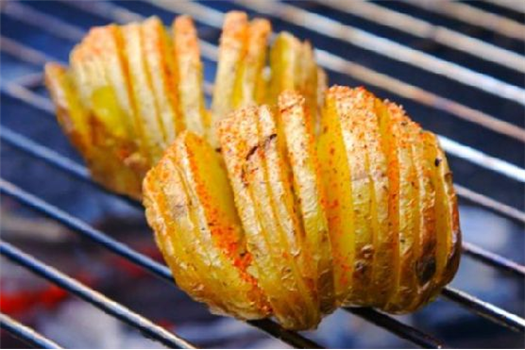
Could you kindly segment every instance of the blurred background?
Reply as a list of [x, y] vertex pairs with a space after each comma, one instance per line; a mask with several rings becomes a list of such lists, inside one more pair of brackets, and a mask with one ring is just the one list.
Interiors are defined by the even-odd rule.
[[[56, 153], [81, 165], [82, 161], [59, 129], [41, 78], [42, 64], [49, 60], [67, 62], [69, 52], [91, 26], [127, 22], [157, 14], [168, 26], [177, 14], [190, 14], [197, 23], [201, 39], [211, 45], [202, 46], [206, 82], [213, 82], [215, 71], [214, 48], [218, 43], [223, 13], [236, 9], [271, 19], [274, 31], [285, 30], [314, 43], [319, 61], [328, 73], [330, 84], [363, 85], [379, 96], [401, 103], [413, 119], [440, 136], [459, 188], [461, 223], [465, 241], [517, 263], [507, 268], [496, 267], [464, 253], [460, 269], [451, 286], [523, 318], [525, 314], [524, 262], [525, 102], [525, 2], [519, 0], [483, 1], [346, 1], [203, 1], [190, 3], [181, 1], [1, 1], [1, 67], [1, 174], [3, 190], [20, 188], [83, 221], [141, 253], [161, 261], [142, 211], [127, 201], [117, 198], [49, 163]], [[1, 196], [1, 241], [6, 241], [201, 347], [234, 348], [273, 348], [287, 345], [244, 322], [211, 315], [203, 306], [190, 300], [184, 293], [74, 231], [5, 195]], [[160, 346], [118, 320], [2, 257], [0, 284], [0, 311], [31, 327], [66, 348], [155, 348]], [[481, 317], [454, 302], [441, 298], [421, 311], [398, 319], [437, 338], [449, 347], [484, 348], [524, 348], [524, 332], [516, 332]], [[351, 313], [340, 310], [324, 320], [318, 330], [303, 334], [325, 347], [403, 348], [415, 345]], [[0, 339], [2, 348], [27, 346], [3, 330]]]

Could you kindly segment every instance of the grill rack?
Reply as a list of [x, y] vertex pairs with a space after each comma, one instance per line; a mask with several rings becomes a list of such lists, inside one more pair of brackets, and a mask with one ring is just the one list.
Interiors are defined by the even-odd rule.
[[[319, 61], [329, 69], [353, 76], [369, 84], [379, 86], [400, 95], [448, 112], [456, 116], [516, 139], [525, 143], [525, 130], [444, 98], [345, 60], [327, 52], [318, 51]], [[171, 274], [166, 267], [116, 241], [85, 223], [6, 181], [0, 180], [0, 192], [64, 224], [76, 232], [87, 236], [107, 248], [137, 264], [172, 284]], [[86, 169], [73, 161], [3, 126], [0, 135], [3, 141], [80, 179], [100, 187], [91, 180]], [[9, 3], [5, 10], [6, 14], [66, 39], [77, 41], [84, 34], [81, 29], [21, 4]], [[444, 297], [509, 328], [525, 333], [525, 320], [465, 293], [448, 287], [443, 292]], [[349, 307], [349, 311], [422, 347], [443, 347], [444, 343], [416, 329], [374, 310]], [[34, 93], [29, 89], [41, 85], [42, 77], [39, 73], [22, 77], [15, 82], [1, 85], [1, 94], [17, 99], [50, 115], [54, 114], [53, 107], [47, 99]], [[3, 241], [0, 246], [0, 254], [44, 277], [55, 282], [68, 291], [75, 292], [74, 286], [76, 282]], [[167, 7], [175, 12], [193, 15], [196, 21], [205, 21], [209, 25], [221, 27], [223, 14], [204, 5], [193, 3], [156, 1], [155, 5]], [[481, 206], [520, 223], [525, 222], [525, 213], [463, 187], [455, 185], [459, 196]], [[494, 267], [521, 277], [525, 275], [525, 268], [521, 265], [466, 242], [463, 248], [464, 252], [477, 259]], [[80, 2], [68, 4], [117, 22], [141, 19], [141, 15], [111, 3], [99, 2], [87, 4]], [[49, 59], [46, 54], [30, 48], [8, 38], [1, 37], [1, 49], [26, 62], [39, 66]], [[287, 331], [271, 321], [265, 320], [250, 323], [296, 347], [321, 347], [296, 333]], [[480, 153], [474, 153], [451, 140], [441, 137], [447, 152], [481, 166], [488, 156]], [[47, 340], [23, 326], [3, 315], [0, 319], [2, 325], [27, 341], [39, 339], [41, 347]], [[498, 159], [487, 167], [493, 171], [525, 183], [522, 169]], [[217, 47], [203, 40], [201, 44], [203, 55], [209, 59], [215, 59]], [[162, 341], [163, 330], [152, 324], [147, 330], [139, 328], [153, 338]], [[192, 347], [192, 345], [169, 333], [163, 343], [176, 339], [168, 346]], [[122, 307], [106, 299], [100, 306], [109, 312], [108, 305]], [[120, 198], [135, 207], [141, 205], [128, 198]], [[87, 295], [97, 295], [94, 291], [85, 286]], [[248, 8], [253, 4], [243, 1], [238, 1]], [[280, 11], [286, 21], [292, 18], [283, 15], [290, 12]], [[210, 92], [211, 86], [207, 83], [206, 91]], [[52, 342], [47, 342], [48, 347], [55, 347]], [[513, 96], [518, 99], [522, 96], [518, 94]], [[278, 2], [277, 6], [286, 6]], [[74, 282], [69, 284], [60, 281]]]

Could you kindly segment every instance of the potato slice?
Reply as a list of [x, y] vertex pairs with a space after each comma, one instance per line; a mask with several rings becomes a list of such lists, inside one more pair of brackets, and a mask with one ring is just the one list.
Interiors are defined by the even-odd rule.
[[179, 16], [174, 21], [172, 25], [174, 70], [174, 75], [171, 89], [178, 90], [178, 105], [181, 126], [201, 136], [205, 136], [210, 123], [205, 107], [203, 89], [203, 70], [198, 42], [197, 33], [191, 18], [187, 16]]
[[392, 273], [391, 264], [394, 256], [392, 252], [392, 238], [388, 231], [388, 167], [382, 137], [380, 132], [378, 112], [374, 95], [362, 88], [351, 89], [343, 87], [337, 87], [330, 90], [331, 98], [340, 99], [336, 104], [340, 118], [343, 140], [347, 149], [346, 153], [350, 171], [352, 196], [354, 211], [354, 243], [352, 292], [348, 298], [348, 302], [360, 305], [382, 306], [386, 302], [391, 285], [389, 277]]
[[267, 176], [268, 190], [274, 212], [283, 240], [282, 244], [287, 253], [293, 257], [292, 261], [287, 264], [292, 270], [296, 269], [295, 276], [299, 293], [303, 295], [305, 305], [302, 309], [308, 329], [320, 323], [320, 299], [318, 287], [318, 272], [313, 261], [313, 252], [308, 249], [307, 238], [301, 220], [299, 204], [293, 189], [293, 178], [292, 169], [287, 158], [283, 130], [277, 128], [276, 121], [272, 110], [264, 104], [259, 110], [258, 120], [259, 134]]
[[328, 231], [328, 224], [324, 207], [326, 200], [322, 186], [319, 167], [314, 140], [314, 133], [305, 98], [295, 92], [285, 92], [280, 95], [278, 104], [279, 110], [279, 123], [284, 137], [287, 155], [293, 174], [293, 183], [294, 193], [297, 198], [301, 220], [306, 235], [305, 239], [306, 247], [311, 254], [315, 272], [315, 281], [320, 295], [321, 313], [328, 313], [334, 310], [336, 306], [335, 301], [332, 253]]
[[390, 125], [384, 131], [391, 134], [391, 139], [396, 139], [396, 148], [392, 148], [392, 157], [397, 157], [397, 170], [399, 178], [399, 188], [395, 193], [391, 188], [390, 195], [398, 202], [399, 224], [398, 228], [399, 242], [398, 253], [399, 260], [395, 274], [396, 282], [396, 289], [385, 308], [389, 312], [397, 313], [403, 312], [414, 298], [417, 291], [415, 272], [415, 250], [418, 245], [419, 236], [418, 217], [419, 208], [417, 195], [418, 189], [417, 173], [414, 166], [409, 134], [409, 121], [400, 107], [392, 103], [386, 103], [388, 111], [388, 120], [383, 121]]
[[207, 303], [214, 312], [225, 314], [227, 310], [217, 292], [202, 259], [198, 258], [202, 251], [196, 248], [195, 232], [196, 228], [190, 217], [188, 197], [177, 169], [169, 157], [164, 157], [156, 166], [149, 171], [143, 183], [144, 205], [146, 209], [146, 215], [149, 225], [153, 228], [156, 242], [172, 272], [176, 282], [179, 287], [190, 294], [195, 300]]
[[459, 223], [459, 216], [457, 206], [457, 199], [453, 188], [452, 177], [445, 154], [444, 154], [435, 135], [429, 132], [425, 132], [422, 134], [427, 150], [427, 159], [434, 165], [432, 175], [432, 180], [435, 186], [436, 196], [435, 214], [437, 219], [436, 223], [437, 229], [436, 278], [436, 284], [438, 287], [434, 289], [433, 298], [438, 294], [439, 289], [451, 281], [457, 270], [459, 264], [461, 249], [461, 233]]
[[115, 126], [109, 126], [112, 128], [116, 126], [125, 128], [126, 135], [131, 138], [135, 137], [137, 134], [134, 123], [134, 111], [131, 99], [130, 91], [129, 80], [126, 74], [126, 68], [122, 59], [122, 40], [119, 27], [115, 25], [109, 25], [104, 27], [94, 28], [90, 31], [89, 37], [94, 46], [95, 54], [100, 60], [101, 64], [101, 68], [104, 72], [105, 79], [105, 83], [111, 91], [107, 99], [113, 99], [119, 107], [120, 118], [116, 121]]
[[246, 13], [233, 11], [226, 14], [220, 41], [217, 70], [213, 92], [213, 96], [211, 106], [211, 123], [210, 140], [213, 147], [218, 147], [218, 141], [215, 134], [215, 126], [217, 122], [226, 117], [233, 108], [233, 98], [237, 77], [239, 73], [241, 62], [245, 55], [249, 24]]
[[263, 75], [263, 70], [266, 63], [266, 54], [268, 39], [271, 32], [271, 26], [268, 20], [262, 19], [254, 19], [250, 24], [245, 13], [233, 11], [226, 14], [219, 50], [219, 58], [211, 108], [212, 116], [211, 135], [215, 133], [215, 123], [223, 118], [234, 109], [250, 105], [255, 103], [259, 104], [264, 102], [266, 91], [266, 82]]
[[238, 74], [235, 79], [235, 84], [232, 99], [232, 107], [237, 108], [247, 106], [253, 104], [259, 104], [264, 103], [266, 83], [262, 73], [266, 63], [266, 53], [268, 42], [268, 38], [271, 32], [271, 26], [268, 20], [262, 19], [255, 19], [248, 25], [245, 52], [243, 57], [239, 64]]
[[86, 157], [90, 148], [89, 129], [89, 115], [82, 105], [77, 92], [72, 83], [66, 68], [58, 64], [50, 63], [45, 65], [45, 82], [50, 94], [52, 100], [56, 108], [58, 122], [74, 146]]
[[123, 48], [124, 56], [127, 60], [129, 78], [134, 103], [136, 107], [136, 121], [137, 129], [141, 130], [143, 150], [142, 148], [143, 155], [149, 160], [151, 166], [161, 157], [163, 151], [167, 145], [162, 124], [160, 118], [149, 74], [146, 68], [146, 59], [144, 56], [144, 39], [140, 24], [136, 23], [131, 23], [121, 27], [123, 42]]
[[422, 129], [414, 122], [408, 120], [409, 136], [409, 141], [413, 157], [413, 161], [416, 171], [417, 191], [415, 194], [415, 198], [418, 209], [415, 213], [416, 214], [418, 231], [419, 235], [416, 246], [414, 250], [415, 257], [414, 270], [418, 290], [417, 297], [414, 297], [410, 305], [405, 306], [405, 311], [411, 311], [418, 307], [426, 298], [433, 288], [436, 269], [436, 238], [438, 234], [436, 229], [435, 202], [435, 187], [432, 181], [433, 164], [426, 157], [424, 142], [422, 136]]
[[338, 91], [334, 88], [330, 88], [327, 93], [321, 120], [321, 132], [318, 143], [318, 154], [321, 167], [322, 181], [327, 198], [326, 210], [331, 243], [334, 268], [334, 281], [337, 303], [340, 304], [351, 294], [354, 247], [354, 222], [353, 218], [354, 214], [353, 200], [347, 200], [352, 197], [352, 187], [350, 181], [350, 171], [346, 153], [346, 147], [344, 143], [338, 110], [336, 104]]
[[[274, 263], [275, 267], [295, 265], [291, 256], [287, 250], [286, 242], [273, 209], [273, 205], [269, 191], [265, 168], [261, 143], [260, 139], [256, 150], [249, 157], [244, 168], [245, 176], [245, 180], [254, 199], [257, 213], [260, 219], [265, 238], [269, 245]], [[279, 301], [284, 304], [274, 307], [274, 313], [277, 318], [295, 328], [307, 327], [308, 321], [304, 316], [303, 309], [299, 306], [304, 306], [305, 302], [302, 294], [298, 292], [297, 279], [297, 269], [291, 267], [283, 269], [279, 275], [281, 283], [287, 294], [286, 299]], [[286, 303], [285, 309], [282, 307]]]
[[189, 198], [189, 211], [194, 223], [198, 228], [195, 239], [200, 240], [200, 245], [207, 255], [209, 268], [208, 273], [215, 277], [217, 287], [222, 284], [220, 295], [229, 313], [244, 319], [254, 319], [266, 317], [268, 313], [269, 308], [255, 278], [249, 272], [252, 262], [252, 257], [246, 249], [245, 238], [234, 206], [232, 193], [227, 180], [226, 173], [217, 154], [207, 143], [197, 136], [189, 132], [184, 132], [176, 141], [174, 145], [174, 161], [178, 167]]
[[254, 263], [257, 268], [258, 280], [269, 300], [275, 316], [286, 328], [295, 329], [303, 329], [315, 326], [308, 317], [309, 311], [304, 289], [298, 287], [302, 280], [297, 276], [293, 253], [285, 246], [286, 239], [276, 219], [276, 215], [268, 186], [268, 175], [265, 171], [262, 147], [269, 142], [269, 138], [263, 139], [257, 130], [258, 108], [253, 107], [240, 109], [219, 123], [219, 135], [221, 147], [235, 195], [235, 202], [245, 229], [248, 249], [254, 258]]
[[366, 139], [368, 131], [365, 122], [368, 113], [373, 110], [373, 100], [367, 98], [362, 90], [353, 90], [339, 86], [336, 90], [337, 101], [336, 106], [341, 124], [343, 141], [345, 145], [347, 160], [349, 165], [352, 196], [348, 200], [353, 200], [353, 209], [354, 231], [347, 234], [353, 235], [354, 243], [354, 250], [352, 264], [352, 292], [344, 304], [366, 305], [370, 295], [369, 290], [372, 280], [374, 249], [374, 243], [373, 218], [371, 205], [372, 199], [372, 181], [369, 175], [368, 153]]
[[308, 42], [302, 42], [291, 34], [286, 32], [283, 32], [278, 34], [271, 49], [270, 58], [271, 77], [269, 82], [268, 101], [271, 104], [276, 104], [280, 93], [286, 90], [298, 91], [306, 98], [310, 116], [314, 125], [317, 123], [318, 109], [318, 100], [317, 96], [321, 87], [325, 87], [324, 76], [322, 70], [319, 70], [316, 63], [313, 50], [311, 46]]
[[[351, 102], [352, 117], [360, 119], [358, 126], [361, 130], [362, 141], [361, 150], [365, 158], [365, 167], [369, 178], [368, 183], [369, 188], [366, 196], [369, 203], [369, 208], [364, 207], [370, 215], [367, 221], [367, 229], [361, 239], [355, 242], [362, 247], [356, 247], [355, 251], [367, 265], [369, 270], [364, 274], [358, 274], [355, 283], [360, 283], [359, 278], [367, 280], [358, 287], [356, 294], [367, 294], [369, 298], [364, 298], [365, 305], [380, 307], [387, 303], [393, 280], [393, 274], [392, 263], [396, 256], [393, 247], [396, 241], [389, 230], [389, 191], [387, 152], [386, 142], [381, 134], [379, 122], [381, 117], [381, 113], [386, 113], [386, 108], [378, 108], [375, 96], [363, 88], [351, 89], [350, 93], [353, 102]], [[372, 241], [373, 251], [369, 252], [370, 237]]]
[[164, 132], [166, 144], [170, 144], [174, 141], [177, 134], [183, 131], [184, 125], [177, 109], [178, 102], [176, 84], [176, 79], [174, 76], [174, 67], [171, 55], [173, 52], [163, 25], [158, 17], [151, 17], [142, 23], [143, 49], [146, 69], [151, 85], [160, 119]]

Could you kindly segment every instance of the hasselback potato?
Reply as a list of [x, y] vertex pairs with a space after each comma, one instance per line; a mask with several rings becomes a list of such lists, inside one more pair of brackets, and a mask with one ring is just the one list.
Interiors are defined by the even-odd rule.
[[203, 72], [196, 29], [188, 16], [177, 17], [168, 33], [158, 18], [121, 26], [111, 25], [92, 29], [71, 54], [69, 68], [50, 62], [45, 69], [46, 83], [57, 111], [59, 124], [86, 161], [94, 179], [115, 192], [143, 199], [149, 224], [154, 230], [156, 241], [179, 286], [196, 300], [206, 303], [213, 312], [243, 319], [276, 318], [286, 329], [314, 329], [325, 315], [342, 306], [370, 306], [392, 313], [407, 313], [427, 304], [453, 277], [459, 265], [461, 239], [456, 199], [447, 162], [436, 137], [409, 119], [399, 105], [379, 99], [363, 88], [333, 87], [326, 90], [326, 76], [316, 63], [312, 47], [288, 33], [279, 33], [270, 46], [271, 23], [261, 18], [250, 21], [244, 12], [231, 12], [226, 15], [218, 53], [218, 63], [210, 110], [205, 109], [202, 78]]
[[233, 11], [226, 15], [218, 56], [218, 65], [211, 111], [206, 110], [203, 91], [203, 68], [196, 29], [190, 17], [182, 16], [175, 19], [168, 34], [159, 18], [153, 17], [141, 23], [132, 23], [120, 26], [114, 25], [93, 28], [71, 53], [69, 68], [50, 62], [45, 67], [46, 84], [56, 108], [58, 121], [66, 134], [85, 160], [95, 180], [113, 191], [141, 199], [141, 183], [145, 174], [160, 158], [163, 152], [183, 130], [188, 130], [208, 140], [214, 147], [218, 147], [215, 129], [216, 123], [234, 109], [253, 103], [272, 102], [283, 89], [294, 89], [305, 94], [315, 115], [320, 94], [326, 84], [324, 73], [317, 67], [310, 44], [302, 42], [288, 33], [280, 33], [270, 49], [269, 65], [271, 73], [266, 75], [268, 43], [271, 27], [267, 20], [257, 19], [249, 21], [245, 13]]
[[432, 300], [453, 277], [458, 267], [461, 238], [456, 199], [447, 162], [436, 137], [409, 119], [401, 107], [388, 101], [382, 101], [364, 89], [335, 86], [327, 91], [317, 134], [307, 101], [301, 94], [291, 91], [280, 93], [276, 105], [251, 106], [238, 109], [220, 121], [217, 131], [221, 154], [200, 137], [190, 132], [183, 132], [168, 149], [160, 162], [146, 176], [143, 189], [147, 218], [179, 285], [194, 298], [207, 303], [213, 311], [246, 319], [274, 316], [285, 328], [298, 330], [315, 328], [323, 316], [340, 306], [370, 306], [392, 313], [404, 313], [413, 311]]

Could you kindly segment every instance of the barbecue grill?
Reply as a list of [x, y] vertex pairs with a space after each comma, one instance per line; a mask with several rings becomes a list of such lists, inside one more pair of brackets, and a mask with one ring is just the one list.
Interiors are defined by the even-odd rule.
[[[289, 2], [266, 1], [200, 2], [151, 0], [142, 2], [70, 1], [37, 2], [1, 1], [1, 49], [2, 54], [1, 87], [2, 125], [0, 129], [3, 163], [0, 187], [4, 204], [15, 203], [30, 210], [25, 216], [37, 214], [56, 221], [71, 231], [165, 281], [175, 290], [170, 271], [164, 264], [128, 244], [125, 237], [112, 235], [93, 225], [100, 216], [121, 214], [141, 210], [141, 203], [107, 192], [94, 182], [54, 123], [54, 109], [43, 88], [42, 67], [46, 61], [66, 61], [68, 53], [90, 26], [111, 22], [124, 23], [157, 14], [168, 24], [176, 14], [190, 14], [199, 26], [202, 56], [205, 61], [205, 91], [209, 97], [217, 56], [217, 42], [225, 11], [235, 9], [270, 18], [276, 31], [287, 30], [314, 43], [319, 64], [327, 70], [331, 84], [365, 85], [380, 96], [401, 102], [415, 120], [436, 133], [449, 157], [463, 216], [465, 242], [463, 246], [464, 262], [454, 284], [443, 290], [440, 301], [422, 311], [425, 318], [440, 317], [441, 310], [460, 312], [462, 317], [480, 322], [480, 330], [506, 340], [498, 344], [519, 347], [524, 344], [525, 320], [523, 280], [525, 276], [524, 253], [525, 113], [525, 8], [520, 1], [485, 1], [481, 2], [419, 1], [387, 2], [339, 1]], [[175, 330], [166, 328], [92, 288], [87, 284], [51, 266], [43, 250], [33, 245], [30, 254], [19, 247], [12, 235], [4, 236], [0, 244], [3, 266], [8, 261], [24, 268], [98, 308], [167, 347], [193, 348], [200, 345], [198, 338], [190, 342]], [[365, 308], [347, 308], [345, 317], [358, 317], [419, 347], [438, 348], [461, 343], [462, 336], [478, 331], [464, 327], [448, 333], [452, 339], [444, 339], [401, 318]], [[270, 319], [246, 323], [292, 347], [315, 348], [326, 346], [315, 333], [300, 333], [285, 330]], [[8, 315], [2, 303], [1, 328], [34, 347], [56, 348], [60, 345]], [[468, 279], [481, 280], [481, 273], [494, 274], [506, 283], [486, 287], [480, 295], [458, 288]], [[472, 210], [481, 213], [477, 218], [504, 222], [505, 232], [491, 232], [492, 226], [468, 224]], [[488, 239], [501, 234], [512, 243], [494, 253]], [[497, 289], [505, 298], [492, 298], [490, 292]], [[456, 309], [464, 309], [476, 316], [471, 316]], [[469, 232], [467, 228], [475, 228], [480, 232]], [[2, 268], [2, 280], [7, 276]]]

